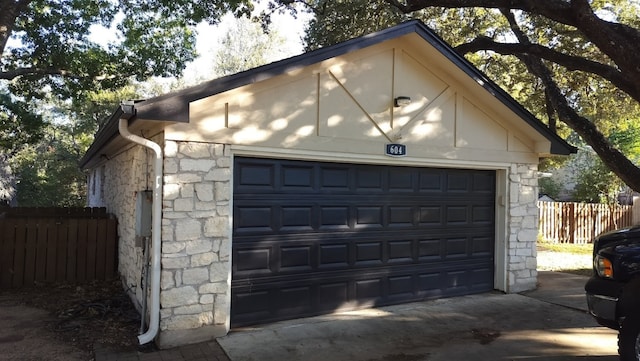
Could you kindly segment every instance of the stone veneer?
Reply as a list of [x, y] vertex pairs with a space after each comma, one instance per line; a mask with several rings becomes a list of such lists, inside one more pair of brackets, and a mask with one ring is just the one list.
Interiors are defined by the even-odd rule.
[[[161, 318], [158, 345], [163, 348], [202, 341], [227, 334], [229, 325], [231, 268], [230, 256], [231, 244], [231, 153], [228, 145], [185, 142], [165, 141], [164, 146], [163, 211], [162, 224]], [[104, 206], [119, 219], [120, 261], [119, 270], [127, 286], [134, 290], [137, 300], [141, 301], [140, 282], [140, 271], [142, 267], [142, 251], [134, 243], [135, 201], [137, 191], [151, 188], [152, 158], [151, 152], [139, 146], [134, 146], [93, 171], [90, 177], [90, 206]], [[537, 164], [514, 164], [508, 169], [507, 250], [507, 292], [519, 292], [535, 288], [537, 279], [536, 262], [536, 249], [538, 213], [536, 204], [537, 196]], [[159, 136], [153, 141], [162, 141]]]
[[536, 246], [538, 231], [538, 209], [536, 204], [538, 193], [537, 164], [517, 164], [510, 167], [508, 185], [510, 201], [507, 218], [508, 229], [507, 234], [507, 292], [512, 293], [535, 289], [537, 281], [537, 251]]
[[228, 145], [166, 141], [164, 148], [164, 172], [162, 238], [161, 317], [159, 347], [168, 347], [180, 344], [202, 341], [226, 334], [228, 330], [228, 317], [230, 310], [230, 248], [231, 157]]
[[[90, 172], [88, 188], [88, 207], [106, 207], [108, 212], [114, 215], [118, 221], [118, 233], [119, 237], [118, 252], [118, 268], [123, 284], [137, 302], [138, 308], [142, 300], [141, 273], [143, 262], [142, 248], [135, 245], [135, 236], [136, 202], [137, 192], [152, 189], [153, 183], [152, 168], [153, 152], [140, 146], [131, 146], [119, 154]], [[157, 142], [162, 141], [162, 136], [156, 136], [153, 140]]]

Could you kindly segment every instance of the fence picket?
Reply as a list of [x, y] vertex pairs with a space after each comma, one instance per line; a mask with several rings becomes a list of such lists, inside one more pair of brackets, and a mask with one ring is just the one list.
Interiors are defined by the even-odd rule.
[[21, 219], [16, 222], [15, 231], [14, 265], [12, 271], [12, 287], [20, 287], [23, 285], [24, 275], [25, 254], [27, 234], [26, 228], [26, 220]]
[[96, 279], [107, 279], [115, 277], [117, 273], [117, 221], [109, 217], [104, 208], [43, 209], [37, 208], [8, 208], [0, 207], [0, 270], [0, 288], [16, 288], [32, 285], [36, 282], [62, 282], [79, 283]]
[[26, 237], [25, 248], [24, 254], [25, 253], [23, 269], [23, 281], [25, 285], [30, 285], [34, 284], [35, 279], [36, 259], [36, 245], [38, 234], [39, 221], [37, 219], [29, 221], [25, 228]]
[[14, 265], [15, 239], [15, 223], [0, 222], [0, 229], [2, 237], [0, 237], [2, 245], [2, 253], [0, 256], [0, 286], [3, 288], [8, 288], [12, 286], [12, 282]]
[[539, 234], [543, 239], [558, 243], [574, 243], [578, 244], [591, 243], [594, 238], [601, 233], [623, 227], [633, 225], [633, 206], [628, 206], [562, 202], [549, 202], [537, 201], [539, 212]]

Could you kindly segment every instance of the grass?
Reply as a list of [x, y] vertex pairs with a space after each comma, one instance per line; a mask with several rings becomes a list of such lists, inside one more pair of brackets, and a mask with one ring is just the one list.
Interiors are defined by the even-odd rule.
[[593, 250], [593, 244], [576, 244], [562, 243], [540, 242], [537, 243], [539, 250], [547, 251], [560, 252], [581, 255], [588, 255], [592, 254]]
[[[539, 241], [537, 243], [538, 251], [544, 251], [562, 253], [573, 255], [588, 256], [590, 260], [593, 250], [593, 244], [580, 244], [558, 243]], [[593, 272], [592, 267], [584, 268], [580, 268], [570, 265], [557, 265], [554, 269], [555, 271], [580, 275], [587, 276], [591, 276]]]

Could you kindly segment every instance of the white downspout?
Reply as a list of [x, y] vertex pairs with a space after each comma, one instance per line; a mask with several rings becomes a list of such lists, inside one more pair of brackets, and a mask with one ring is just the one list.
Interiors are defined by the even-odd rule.
[[161, 219], [162, 203], [161, 199], [162, 185], [163, 163], [162, 149], [159, 144], [131, 133], [128, 128], [128, 119], [121, 118], [119, 121], [119, 133], [126, 139], [150, 149], [154, 151], [155, 155], [154, 164], [154, 179], [152, 213], [151, 272], [151, 278], [150, 306], [149, 308], [150, 316], [149, 327], [145, 333], [138, 336], [139, 344], [143, 345], [154, 340], [158, 332], [159, 328], [160, 298], [160, 275], [161, 269], [160, 265], [161, 253]]

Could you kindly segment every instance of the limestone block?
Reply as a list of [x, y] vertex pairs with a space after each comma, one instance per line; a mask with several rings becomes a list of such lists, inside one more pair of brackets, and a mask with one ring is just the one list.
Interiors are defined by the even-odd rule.
[[216, 156], [224, 156], [225, 154], [225, 145], [223, 144], [214, 144], [213, 147], [213, 154]]
[[202, 312], [203, 308], [201, 304], [194, 304], [196, 305], [191, 305], [173, 308], [173, 314], [176, 315], [189, 315], [198, 314]]
[[163, 199], [166, 200], [173, 200], [178, 198], [180, 194], [180, 185], [176, 184], [164, 184], [163, 189]]
[[213, 217], [205, 220], [204, 231], [204, 235], [208, 237], [226, 237], [229, 233], [230, 227], [228, 218], [224, 217]]
[[217, 169], [213, 169], [204, 176], [204, 180], [208, 181], [225, 182], [230, 181], [231, 177], [231, 173], [230, 169], [226, 168], [215, 168]]
[[523, 228], [527, 228], [532, 229], [537, 228], [537, 217], [535, 216], [524, 216], [523, 219], [522, 224], [521, 224]]
[[536, 269], [537, 267], [537, 261], [536, 257], [528, 257], [526, 260], [526, 268], [531, 269]]
[[192, 171], [199, 172], [207, 172], [211, 170], [211, 169], [215, 167], [215, 162], [211, 159], [189, 159], [185, 158], [180, 160], [179, 164], [181, 172], [187, 171], [188, 172]]
[[214, 200], [214, 184], [212, 183], [201, 183], [195, 185], [195, 192], [199, 200], [205, 202], [210, 202]]
[[230, 207], [228, 203], [226, 202], [219, 203], [221, 202], [217, 203], [216, 211], [217, 215], [222, 216], [229, 216], [230, 214]]
[[518, 242], [535, 242], [537, 239], [538, 231], [534, 229], [522, 229], [518, 234]]
[[189, 143], [184, 143], [180, 144], [179, 149], [179, 153], [187, 157], [194, 158], [211, 158], [211, 154], [209, 148], [209, 144], [205, 143], [197, 143], [191, 142]]
[[218, 168], [229, 168], [231, 165], [231, 158], [227, 157], [221, 157], [217, 159], [216, 162]]
[[537, 193], [533, 187], [527, 186], [522, 186], [521, 189], [519, 196], [519, 200], [521, 204], [530, 204], [531, 202], [535, 202], [537, 199]]
[[194, 202], [193, 198], [179, 198], [181, 199], [176, 199], [174, 202], [174, 211], [182, 212], [186, 212], [190, 211], [194, 209]]
[[205, 305], [209, 305], [214, 303], [214, 295], [212, 294], [205, 294], [200, 297], [200, 304]]
[[[509, 213], [511, 217], [520, 217], [529, 215], [527, 209], [527, 207], [520, 205], [512, 205], [512, 206]], [[514, 220], [515, 219], [510, 220], [513, 222]]]
[[178, 162], [176, 158], [165, 158], [163, 165], [163, 172], [166, 174], [173, 174], [177, 173], [179, 168], [178, 166]]
[[226, 201], [230, 200], [231, 197], [230, 182], [215, 182], [215, 197], [216, 201]]
[[204, 295], [205, 294], [225, 294], [229, 291], [230, 287], [226, 281], [224, 282], [207, 283], [202, 285], [201, 285], [198, 290], [200, 294]]
[[[212, 211], [216, 209], [216, 203], [212, 201], [208, 202], [196, 202], [195, 207], [196, 210], [199, 211]], [[213, 214], [211, 213], [213, 212], [209, 212], [209, 215]]]
[[214, 305], [214, 322], [218, 324], [222, 324], [226, 322], [229, 315], [229, 296], [225, 295], [216, 295], [216, 301]]
[[[163, 241], [170, 241], [168, 242], [174, 241], [174, 229], [172, 224], [165, 225], [163, 224], [161, 233], [161, 237]], [[161, 221], [164, 223], [166, 220]]]
[[519, 183], [515, 183], [511, 182], [509, 186], [509, 196], [512, 203], [519, 203], [519, 199], [520, 187]]
[[184, 251], [186, 247], [186, 243], [184, 242], [176, 242], [164, 241], [163, 239], [162, 246], [162, 253], [164, 254], [168, 254], [179, 253]]
[[189, 183], [187, 184], [182, 184], [180, 187], [180, 194], [182, 198], [193, 198], [195, 193], [194, 190], [194, 184]]
[[202, 237], [201, 222], [197, 220], [189, 219], [185, 219], [183, 220], [177, 221], [176, 228], [176, 240], [181, 241], [190, 241], [199, 239]]
[[210, 325], [213, 321], [213, 316], [211, 312], [210, 312], [193, 315], [183, 315], [173, 316], [167, 319], [162, 320], [161, 328], [164, 330], [178, 330], [191, 329], [198, 328], [204, 325]]
[[193, 255], [202, 253], [211, 252], [212, 250], [212, 241], [208, 239], [198, 239], [196, 240], [191, 240], [186, 243], [186, 253], [189, 255]]
[[212, 282], [225, 282], [229, 279], [230, 267], [229, 262], [216, 262], [211, 264], [209, 268], [210, 278], [209, 280]]
[[162, 268], [167, 269], [182, 269], [188, 267], [190, 262], [189, 257], [185, 255], [186, 256], [172, 257], [163, 256], [161, 261], [162, 267]]
[[178, 152], [178, 145], [176, 142], [172, 141], [166, 141], [164, 147], [164, 156], [167, 157], [176, 157]]
[[195, 288], [188, 286], [182, 286], [184, 287], [173, 288], [168, 290], [164, 290], [161, 292], [160, 299], [161, 307], [164, 308], [178, 307], [195, 304], [198, 304], [199, 300], [199, 295]]
[[162, 178], [164, 183], [174, 183], [179, 184], [196, 183], [202, 181], [202, 176], [196, 173], [188, 173], [178, 172], [180, 173], [166, 175]]
[[163, 210], [163, 219], [171, 220], [172, 219], [183, 219], [188, 217], [187, 213], [185, 212], [179, 212], [169, 211], [165, 210], [164, 212]]
[[167, 271], [162, 271], [161, 276], [161, 289], [164, 290], [175, 287], [174, 275], [173, 272]]
[[520, 256], [531, 257], [532, 255], [532, 250], [529, 248], [518, 248], [516, 251], [516, 255]]
[[201, 267], [197, 268], [188, 268], [183, 270], [183, 284], [188, 285], [198, 285], [204, 282], [209, 280], [209, 270], [205, 267]]
[[195, 267], [208, 266], [212, 264], [212, 262], [217, 261], [217, 256], [218, 255], [213, 252], [205, 252], [207, 253], [194, 254], [191, 258], [191, 267]]

